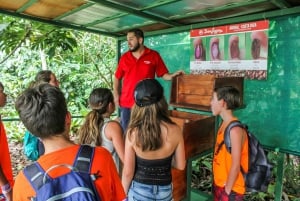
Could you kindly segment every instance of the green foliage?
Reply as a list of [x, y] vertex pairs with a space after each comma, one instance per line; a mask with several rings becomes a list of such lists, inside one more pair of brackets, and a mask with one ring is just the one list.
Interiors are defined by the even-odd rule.
[[284, 181], [283, 190], [288, 195], [290, 200], [295, 200], [298, 198], [299, 201], [300, 197], [300, 158], [299, 156], [287, 155], [287, 157], [285, 167], [285, 177]]
[[[106, 87], [112, 89], [113, 74], [116, 64], [116, 40], [108, 37], [82, 32], [65, 29], [36, 22], [0, 15], [0, 30], [0, 79], [5, 87], [5, 91], [8, 95], [8, 101], [6, 106], [0, 110], [4, 119], [18, 118], [14, 106], [15, 99], [33, 80], [37, 72], [43, 69], [48, 69], [54, 72], [60, 82], [60, 88], [64, 93], [67, 100], [69, 110], [73, 116], [83, 116], [88, 112], [87, 103], [87, 98], [94, 87]], [[9, 138], [13, 139], [17, 141], [21, 141], [25, 129], [15, 125], [11, 122], [5, 122]], [[73, 123], [74, 127], [73, 132], [79, 126], [82, 119], [74, 118]]]
[[25, 47], [34, 50], [42, 50], [47, 53], [50, 59], [61, 52], [66, 51], [71, 51], [71, 53], [76, 46], [77, 48], [77, 42], [76, 38], [69, 30], [63, 29], [50, 25], [42, 24], [37, 22], [29, 21], [24, 19], [20, 19], [8, 17], [0, 16], [1, 23], [5, 24], [7, 26], [1, 31], [0, 38], [0, 50], [6, 53], [7, 57], [2, 61], [0, 63], [4, 63], [5, 60], [11, 55], [17, 52], [18, 48]]
[[204, 157], [202, 157], [195, 161], [193, 161], [192, 168], [193, 166], [192, 177], [192, 188], [198, 189], [199, 190], [210, 194], [212, 190], [212, 154], [211, 154]]
[[22, 142], [24, 137], [25, 129], [23, 125], [20, 121], [13, 121], [9, 122], [5, 122], [5, 125], [6, 131], [9, 131], [8, 136], [9, 136], [9, 140], [15, 142]]

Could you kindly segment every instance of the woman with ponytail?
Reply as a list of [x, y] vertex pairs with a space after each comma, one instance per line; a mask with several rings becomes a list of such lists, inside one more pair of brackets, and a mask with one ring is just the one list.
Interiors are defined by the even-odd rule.
[[83, 124], [78, 131], [79, 143], [82, 144], [88, 144], [94, 146], [103, 146], [111, 153], [115, 163], [118, 171], [120, 167], [119, 158], [123, 163], [124, 155], [124, 146], [123, 132], [119, 122], [110, 119], [111, 114], [115, 111], [115, 107], [113, 95], [110, 89], [104, 88], [95, 88], [91, 93], [89, 97], [89, 105], [92, 110], [88, 113]]

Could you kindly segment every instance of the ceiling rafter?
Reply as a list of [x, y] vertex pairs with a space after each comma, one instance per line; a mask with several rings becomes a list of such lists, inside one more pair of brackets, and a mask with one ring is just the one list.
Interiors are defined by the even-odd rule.
[[[259, 20], [270, 18], [278, 17], [288, 15], [298, 15], [300, 10], [300, 6], [292, 8], [274, 11], [263, 12], [261, 13], [251, 14], [243, 16], [229, 18], [225, 18], [220, 20], [210, 21], [192, 24], [193, 25], [189, 25], [173, 28], [171, 28], [163, 30], [154, 31], [146, 33], [147, 36], [154, 36], [163, 34], [176, 33], [185, 31], [189, 31], [192, 29], [196, 29], [214, 26], [219, 26], [229, 24], [245, 22]], [[124, 40], [127, 38], [123, 36], [122, 36], [117, 39], [119, 40]]]
[[289, 8], [292, 6], [287, 2], [284, 0], [271, 0], [272, 3], [276, 6], [282, 9]]
[[219, 12], [234, 9], [234, 8], [245, 7], [255, 5], [266, 2], [268, 2], [268, 0], [258, 0], [254, 1], [247, 2], [235, 3], [230, 3], [223, 6], [217, 7], [211, 7], [207, 9], [196, 12], [186, 14], [182, 17], [183, 16], [177, 16], [169, 18], [171, 19], [183, 19], [185, 18], [197, 16], [211, 13], [215, 12]]
[[166, 1], [166, 0], [164, 1], [160, 1], [156, 3], [154, 3], [148, 6], [143, 7], [141, 10], [151, 9], [153, 8], [162, 6], [167, 5], [173, 3], [175, 3], [180, 1], [182, 0], [170, 0]]
[[154, 21], [163, 23], [173, 27], [182, 25], [182, 24], [160, 17], [142, 11], [125, 6], [115, 3], [105, 0], [90, 0], [92, 1], [108, 7], [114, 8], [119, 10], [123, 12], [133, 14], [140, 17], [149, 19]]
[[96, 4], [94, 3], [88, 3], [84, 4], [72, 10], [70, 10], [70, 11], [63, 14], [53, 19], [55, 20], [59, 20], [70, 15], [71, 15], [84, 9], [92, 6]]
[[108, 33], [108, 32], [91, 29], [85, 28], [87, 27], [73, 25], [73, 24], [61, 22], [59, 21], [53, 21], [45, 19], [34, 17], [36, 16], [31, 16], [19, 13], [6, 10], [2, 9], [0, 9], [0, 13], [25, 19], [36, 21], [61, 27], [68, 28], [76, 30], [84, 31], [107, 36], [115, 37], [119, 37], [120, 35], [121, 34]]
[[[129, 15], [129, 13], [125, 12], [127, 13], [122, 13], [118, 14], [108, 17], [102, 19], [96, 20], [90, 23], [83, 25], [87, 27], [96, 25], [97, 24], [101, 24], [99, 23], [106, 22], [112, 20]], [[170, 0], [168, 1], [163, 1], [146, 6], [138, 10], [140, 11], [144, 11], [148, 9], [151, 9], [157, 7], [162, 6], [173, 3], [180, 1], [182, 0]]]
[[274, 17], [286, 15], [300, 15], [300, 1], [292, 0], [221, 0], [202, 1], [182, 0], [76, 0], [76, 4], [72, 1], [42, 0], [25, 0], [20, 1], [4, 0], [0, 0], [0, 12], [6, 15], [10, 15], [26, 19], [33, 20], [57, 26], [99, 34], [118, 38], [119, 39], [125, 36], [128, 30], [132, 28], [139, 28], [145, 31], [147, 36], [168, 33], [174, 33], [194, 28], [206, 26], [216, 26], [221, 23], [235, 23], [258, 19], [267, 19], [275, 13]]
[[39, 1], [37, 0], [29, 0], [29, 1], [25, 3], [22, 7], [21, 7], [15, 12], [21, 13], [31, 6], [35, 3]]

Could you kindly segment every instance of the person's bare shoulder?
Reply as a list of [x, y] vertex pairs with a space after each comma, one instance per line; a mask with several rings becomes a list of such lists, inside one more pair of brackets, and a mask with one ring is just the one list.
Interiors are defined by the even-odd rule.
[[111, 120], [113, 121], [109, 121], [106, 126], [105, 128], [105, 132], [106, 138], [107, 136], [110, 140], [113, 136], [114, 135], [116, 135], [116, 133], [122, 135], [123, 135], [123, 131], [121, 126], [119, 122], [117, 121]]
[[107, 122], [107, 126], [114, 127], [121, 127], [120, 123], [118, 122], [120, 121], [114, 120], [109, 120], [111, 121]]
[[173, 139], [177, 141], [181, 139], [182, 137], [182, 131], [181, 127], [176, 124], [168, 124], [168, 132], [172, 137]]

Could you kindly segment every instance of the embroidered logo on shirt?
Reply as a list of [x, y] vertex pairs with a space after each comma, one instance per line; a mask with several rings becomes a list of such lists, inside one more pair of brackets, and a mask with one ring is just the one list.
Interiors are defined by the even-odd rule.
[[145, 64], [151, 64], [151, 61], [144, 61]]

